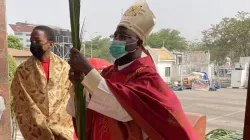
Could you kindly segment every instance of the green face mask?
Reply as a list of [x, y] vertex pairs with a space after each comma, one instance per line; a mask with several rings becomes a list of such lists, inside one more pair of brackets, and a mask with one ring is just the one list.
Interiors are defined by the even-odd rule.
[[125, 49], [126, 45], [125, 45], [126, 43], [122, 41], [112, 41], [110, 46], [109, 49], [111, 55], [116, 59], [118, 59], [124, 56], [128, 53]]
[[133, 51], [129, 51], [131, 52], [126, 51], [126, 45], [130, 45], [135, 44], [137, 41], [133, 43], [127, 44], [126, 43], [125, 41], [121, 41], [116, 40], [112, 41], [110, 46], [109, 49], [111, 55], [116, 59], [118, 59], [124, 56], [129, 53], [133, 53], [132, 52], [136, 51], [136, 49]]

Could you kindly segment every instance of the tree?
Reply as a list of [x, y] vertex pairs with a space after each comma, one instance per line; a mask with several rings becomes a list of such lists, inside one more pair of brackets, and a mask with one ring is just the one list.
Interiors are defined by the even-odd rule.
[[[15, 73], [16, 71], [17, 65], [15, 60], [13, 56], [9, 55], [8, 56], [9, 71], [9, 82], [11, 83], [13, 78], [14, 78]], [[13, 97], [11, 94], [10, 98], [10, 102], [11, 110], [12, 119], [15, 119], [15, 116], [13, 108]], [[17, 124], [12, 124], [15, 125]]]
[[13, 35], [8, 35], [8, 47], [10, 48], [22, 50], [24, 47], [22, 43], [21, 43], [19, 38]]
[[160, 48], [164, 46], [165, 47], [170, 50], [183, 51], [187, 49], [187, 42], [184, 37], [182, 37], [180, 32], [178, 30], [172, 29], [161, 29], [160, 31], [153, 33], [149, 36], [145, 43], [145, 45], [149, 45], [151, 47], [156, 48]]
[[242, 56], [249, 56], [250, 54], [250, 20], [249, 13], [243, 12], [238, 12], [238, 14], [233, 18], [223, 18], [221, 22], [219, 24], [213, 25], [210, 29], [203, 31], [203, 41], [210, 51], [212, 60], [216, 60], [219, 62], [224, 61], [224, 57], [229, 57], [233, 60], [237, 60]]
[[[110, 59], [109, 51], [110, 39], [108, 38], [103, 38], [100, 36], [93, 38], [92, 41], [92, 50], [93, 48], [92, 52], [92, 54], [93, 52], [92, 57], [96, 57], [101, 58], [108, 60]], [[87, 41], [85, 42], [84, 42], [86, 50], [85, 48], [85, 51], [86, 57], [91, 57], [91, 41]]]
[[16, 62], [13, 56], [9, 55], [8, 54], [8, 58], [9, 70], [9, 81], [11, 82], [14, 76], [17, 66]]
[[189, 42], [188, 49], [191, 51], [208, 51], [208, 49], [203, 42]]

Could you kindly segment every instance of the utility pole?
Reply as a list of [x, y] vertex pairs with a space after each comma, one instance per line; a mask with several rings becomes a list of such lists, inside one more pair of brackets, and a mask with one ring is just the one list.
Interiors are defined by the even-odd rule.
[[93, 51], [92, 42], [92, 37], [91, 40], [91, 59], [93, 55]]
[[9, 92], [9, 82], [8, 65], [8, 61], [7, 42], [7, 34], [6, 15], [6, 1], [4, 0], [0, 0], [0, 66], [1, 64], [0, 71], [0, 96], [4, 97], [3, 98], [6, 110], [5, 109], [4, 111], [2, 107], [3, 112], [3, 113], [0, 120], [0, 139], [3, 140], [11, 140], [11, 121], [10, 108], [10, 104], [9, 97], [10, 99]]
[[85, 41], [83, 45], [84, 53], [84, 58], [86, 56], [86, 52], [85, 43]]
[[83, 31], [87, 33], [88, 33], [90, 37], [91, 47], [91, 59], [93, 56], [93, 36], [96, 34], [98, 34], [98, 32], [95, 32], [91, 34], [91, 33], [85, 30]]

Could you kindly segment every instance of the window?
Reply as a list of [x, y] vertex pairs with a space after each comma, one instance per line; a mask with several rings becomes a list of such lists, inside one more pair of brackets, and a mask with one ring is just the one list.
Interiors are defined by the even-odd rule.
[[26, 36], [31, 36], [31, 34], [26, 34]]
[[23, 33], [15, 33], [15, 35], [23, 35]]
[[181, 56], [177, 56], [177, 59], [176, 60], [178, 65], [182, 64], [182, 57]]
[[170, 73], [171, 69], [170, 67], [165, 67], [165, 77], [170, 77], [171, 71]]
[[30, 39], [27, 39], [26, 42], [30, 42]]
[[19, 38], [20, 41], [24, 40], [22, 39], [24, 38]]

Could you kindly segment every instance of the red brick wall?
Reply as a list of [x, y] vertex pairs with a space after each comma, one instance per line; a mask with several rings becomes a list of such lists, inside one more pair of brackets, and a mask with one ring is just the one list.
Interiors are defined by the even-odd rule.
[[6, 1], [4, 0], [0, 0], [0, 95], [4, 97], [5, 102], [6, 106], [6, 110], [4, 112], [1, 120], [0, 121], [0, 140], [11, 140], [11, 128], [10, 124], [11, 120], [10, 113], [9, 92], [8, 70], [8, 62], [7, 47], [6, 28], [6, 15], [5, 11], [6, 7]]

